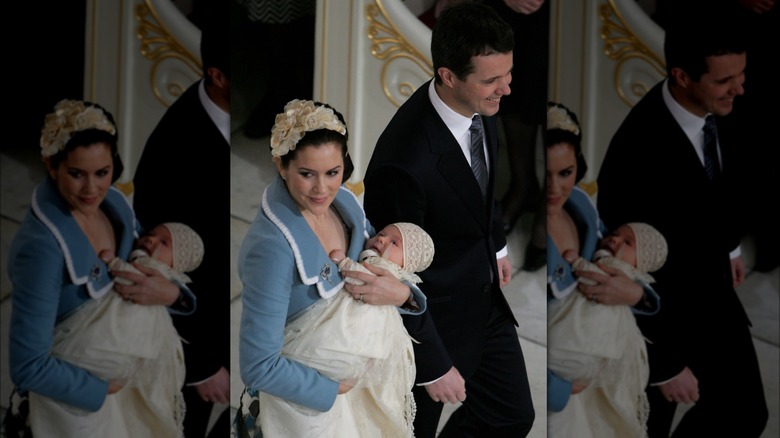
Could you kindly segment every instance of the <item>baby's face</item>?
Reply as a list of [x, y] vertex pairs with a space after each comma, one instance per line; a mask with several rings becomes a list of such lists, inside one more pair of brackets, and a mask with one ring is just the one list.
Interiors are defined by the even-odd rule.
[[173, 241], [172, 236], [168, 228], [163, 225], [158, 225], [151, 230], [146, 234], [139, 238], [136, 244], [137, 248], [145, 250], [150, 256], [173, 268], [173, 251], [172, 247]]
[[600, 248], [609, 250], [614, 256], [625, 262], [630, 264], [635, 267], [637, 266], [636, 253], [636, 238], [632, 229], [627, 225], [622, 225], [609, 234], [600, 241]]
[[366, 244], [366, 249], [373, 249], [384, 258], [402, 267], [404, 262], [403, 255], [403, 245], [402, 236], [399, 229], [393, 225], [388, 225], [373, 237], [368, 240]]

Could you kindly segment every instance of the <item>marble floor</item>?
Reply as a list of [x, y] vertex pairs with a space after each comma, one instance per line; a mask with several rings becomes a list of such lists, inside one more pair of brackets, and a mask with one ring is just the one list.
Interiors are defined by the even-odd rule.
[[[18, 148], [0, 150], [0, 406], [5, 414], [12, 385], [8, 374], [7, 347], [10, 306], [10, 285], [6, 271], [7, 253], [12, 237], [28, 207], [30, 196], [35, 185], [44, 176], [37, 151]], [[535, 438], [546, 436], [546, 367], [545, 276], [543, 270], [531, 273], [515, 269], [512, 281], [504, 290], [520, 325], [517, 331], [525, 355], [537, 419], [529, 436]], [[770, 410], [770, 420], [763, 437], [780, 436], [780, 400], [778, 364], [780, 360], [780, 331], [778, 323], [780, 319], [780, 272], [776, 269], [769, 273], [750, 272], [745, 283], [737, 290], [753, 322], [753, 332]], [[273, 175], [267, 139], [253, 140], [238, 136], [232, 144], [231, 202], [232, 252], [231, 263], [235, 266], [235, 258], [242, 240], [259, 206], [262, 190]], [[528, 239], [529, 219], [525, 217], [509, 237], [510, 257], [514, 267], [522, 266], [523, 250]], [[234, 268], [230, 285], [232, 315], [231, 340], [237, 339], [241, 306], [240, 294], [241, 286]], [[243, 387], [239, 377], [237, 349], [234, 342], [232, 350], [232, 396], [230, 407], [234, 414]], [[747, 263], [751, 266], [750, 253], [751, 241], [744, 242]], [[443, 422], [456, 406], [449, 405], [445, 411]]]

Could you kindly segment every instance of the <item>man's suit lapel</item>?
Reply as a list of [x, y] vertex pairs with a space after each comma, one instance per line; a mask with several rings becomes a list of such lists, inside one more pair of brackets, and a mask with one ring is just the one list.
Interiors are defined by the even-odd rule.
[[478, 184], [457, 142], [426, 97], [428, 109], [425, 116], [430, 119], [424, 123], [429, 145], [433, 154], [439, 155], [439, 160], [437, 164], [437, 169], [443, 178], [462, 201], [465, 207], [482, 226], [486, 226], [486, 207]]

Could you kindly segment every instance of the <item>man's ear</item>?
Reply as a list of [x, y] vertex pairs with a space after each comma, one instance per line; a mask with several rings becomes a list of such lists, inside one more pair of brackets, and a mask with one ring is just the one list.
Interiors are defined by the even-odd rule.
[[453, 71], [446, 67], [439, 67], [438, 72], [439, 76], [442, 80], [443, 85], [449, 88], [454, 88], [454, 83], [457, 77]]
[[671, 68], [671, 74], [674, 79], [675, 83], [679, 86], [683, 88], [688, 88], [689, 84], [692, 79], [682, 68], [676, 67]]
[[207, 74], [210, 78], [211, 82], [220, 88], [226, 88], [228, 83], [228, 79], [226, 75], [222, 71], [215, 67], [209, 67], [207, 70]]

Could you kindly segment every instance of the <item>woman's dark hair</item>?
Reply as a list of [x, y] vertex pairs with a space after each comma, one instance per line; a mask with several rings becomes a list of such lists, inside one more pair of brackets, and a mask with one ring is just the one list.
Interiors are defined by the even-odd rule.
[[80, 131], [74, 132], [62, 150], [49, 157], [49, 164], [53, 169], [57, 169], [62, 161], [64, 161], [71, 152], [78, 147], [86, 147], [98, 143], [105, 143], [109, 145], [113, 163], [112, 184], [118, 180], [123, 170], [123, 164], [119, 155], [117, 143], [118, 132], [115, 121], [112, 115], [102, 107], [95, 103], [84, 101], [85, 107], [94, 107], [100, 109], [114, 127], [115, 135], [106, 131], [92, 128]]
[[577, 130], [576, 134], [570, 130], [554, 127], [550, 128], [549, 121], [545, 133], [545, 143], [548, 148], [560, 143], [568, 143], [573, 146], [576, 159], [577, 169], [575, 180], [577, 183], [582, 179], [587, 171], [587, 164], [584, 159], [581, 146], [582, 132], [577, 116], [565, 106], [559, 103], [553, 102], [548, 102], [548, 115], [551, 108], [558, 108], [563, 109], [571, 120], [576, 126]]
[[451, 70], [460, 80], [464, 80], [474, 69], [472, 57], [511, 53], [514, 48], [514, 39], [512, 27], [501, 19], [499, 15], [490, 7], [481, 3], [465, 2], [460, 4], [446, 8], [441, 14], [432, 31], [431, 48], [432, 60], [436, 83], [441, 84], [441, 78], [438, 73], [439, 67], [445, 67]]
[[[328, 129], [320, 129], [312, 131], [305, 132], [301, 139], [297, 142], [295, 149], [291, 150], [286, 154], [280, 157], [282, 166], [288, 169], [290, 161], [295, 159], [299, 150], [310, 146], [317, 147], [327, 143], [335, 142], [341, 146], [341, 152], [344, 164], [342, 183], [346, 182], [351, 175], [354, 169], [354, 165], [348, 152], [348, 131], [343, 135], [336, 131]], [[346, 128], [346, 123], [342, 114], [326, 103], [314, 102], [315, 106], [322, 106], [331, 109], [341, 122]]]

